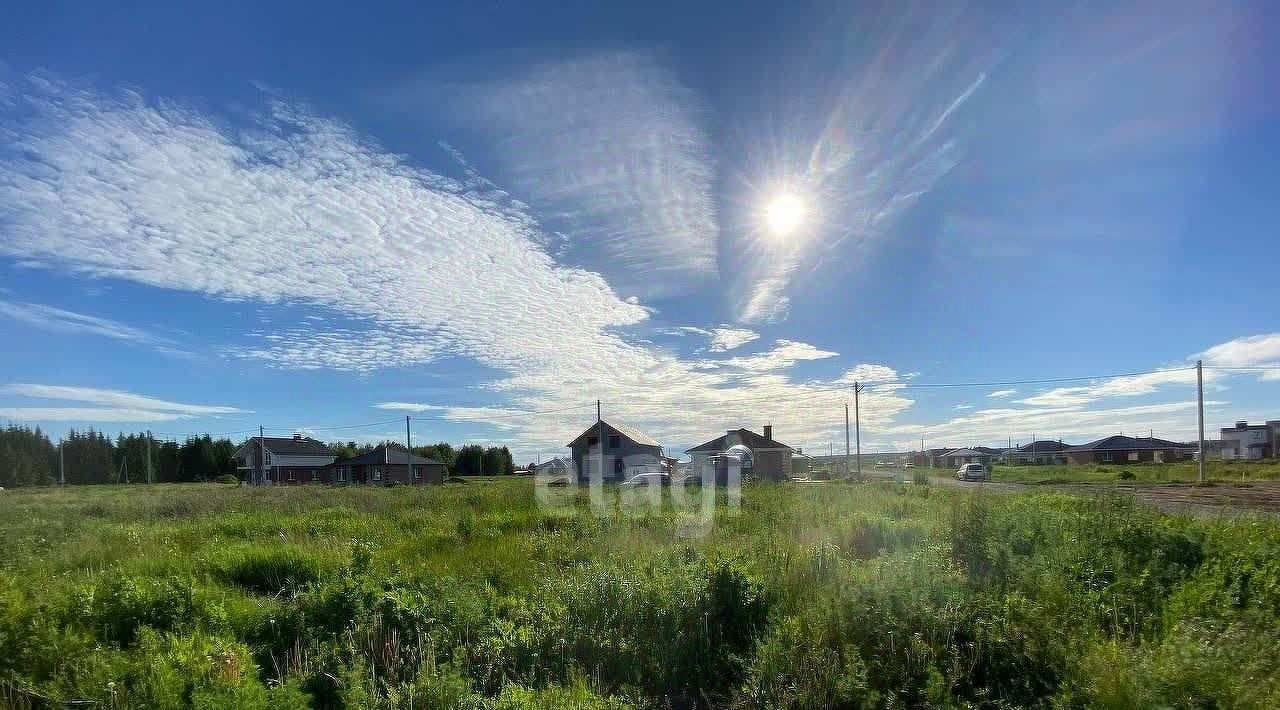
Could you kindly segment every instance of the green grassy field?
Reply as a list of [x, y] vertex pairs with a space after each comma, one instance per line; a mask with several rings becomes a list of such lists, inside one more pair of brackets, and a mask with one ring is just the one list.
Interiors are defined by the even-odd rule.
[[[1024, 483], [1126, 483], [1132, 484], [1182, 482], [1196, 482], [1198, 475], [1198, 463], [1193, 461], [1163, 464], [1136, 463], [1060, 466], [1009, 466], [997, 464], [993, 467], [993, 481]], [[1207, 480], [1226, 483], [1280, 479], [1280, 461], [1272, 460], [1253, 462], [1210, 460], [1205, 463]]]
[[738, 510], [721, 504], [709, 532], [697, 537], [696, 515], [667, 503], [650, 510], [592, 509], [584, 492], [553, 511], [537, 506], [531, 479], [509, 479], [427, 489], [242, 488], [205, 485], [9, 490], [0, 501], [0, 707], [56, 707], [76, 699], [111, 708], [384, 708], [1280, 707], [1280, 524], [1273, 518], [1193, 519], [1161, 515], [1121, 498], [1045, 493], [999, 496], [922, 485], [864, 484], [748, 486]]

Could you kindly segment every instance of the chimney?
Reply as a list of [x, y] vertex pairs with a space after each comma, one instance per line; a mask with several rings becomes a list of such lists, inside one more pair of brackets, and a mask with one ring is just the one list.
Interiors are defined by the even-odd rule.
[[1241, 420], [1236, 422], [1237, 429], [1243, 430], [1248, 427], [1248, 422], [1244, 420]]
[[763, 434], [764, 438], [771, 440], [773, 438], [772, 433], [772, 424], [766, 424], [763, 428]]

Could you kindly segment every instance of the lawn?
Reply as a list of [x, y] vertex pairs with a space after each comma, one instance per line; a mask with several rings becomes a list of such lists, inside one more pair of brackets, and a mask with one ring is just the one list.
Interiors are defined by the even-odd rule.
[[964, 490], [886, 483], [747, 486], [737, 506], [720, 493], [710, 526], [698, 511], [663, 500], [654, 506], [622, 505], [611, 487], [597, 506], [586, 492], [546, 489], [556, 500], [540, 506], [531, 480], [523, 477], [424, 489], [244, 488], [203, 484], [8, 490], [0, 499], [0, 707], [49, 707], [77, 699], [112, 708], [404, 708], [1227, 707], [1280, 707], [1280, 524], [1273, 518], [1196, 519], [1163, 515], [1119, 496], [1075, 497], [1049, 492], [995, 496]]
[[[1198, 463], [1193, 461], [1165, 464], [1143, 463], [1126, 463], [1079, 465], [1008, 466], [997, 463], [993, 468], [992, 481], [1022, 483], [1101, 483], [1146, 484], [1180, 482], [1196, 482], [1198, 477]], [[1210, 460], [1205, 462], [1207, 480], [1214, 482], [1231, 483], [1265, 480], [1280, 480], [1280, 462], [1273, 459], [1255, 462]]]

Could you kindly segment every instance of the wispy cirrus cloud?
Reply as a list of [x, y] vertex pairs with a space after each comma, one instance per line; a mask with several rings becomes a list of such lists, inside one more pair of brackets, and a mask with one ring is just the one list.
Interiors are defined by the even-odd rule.
[[716, 275], [717, 214], [712, 190], [716, 170], [705, 125], [707, 110], [699, 96], [680, 82], [660, 52], [616, 51], [530, 64], [512, 75], [468, 83], [432, 81], [397, 92], [396, 102], [413, 106], [447, 100], [466, 129], [479, 130], [484, 140], [496, 144], [497, 179], [520, 194], [544, 227], [568, 239], [568, 256], [606, 276], [619, 292], [649, 297], [690, 291]]
[[1017, 393], [1017, 390], [1012, 388], [1008, 389], [995, 390], [985, 395], [990, 398], [1007, 398]]
[[[644, 305], [622, 298], [598, 273], [559, 265], [547, 251], [550, 242], [518, 201], [495, 193], [491, 185], [453, 180], [385, 152], [342, 124], [276, 100], [257, 113], [214, 116], [171, 102], [149, 100], [135, 93], [105, 93], [36, 74], [11, 87], [23, 111], [3, 115], [14, 149], [0, 154], [0, 215], [9, 230], [0, 251], [26, 265], [239, 301], [324, 307], [349, 327], [297, 319], [281, 330], [263, 330], [228, 354], [277, 366], [364, 371], [417, 364], [444, 356], [468, 358], [501, 374], [475, 386], [504, 402], [499, 408], [451, 408], [440, 416], [509, 427], [512, 445], [568, 441], [590, 417], [579, 412], [523, 418], [508, 415], [604, 401], [607, 413], [672, 442], [697, 442], [713, 430], [769, 418], [794, 441], [830, 438], [842, 423], [809, 417], [785, 403], [800, 401], [837, 410], [844, 399], [829, 380], [796, 381], [786, 369], [802, 360], [835, 355], [811, 345], [779, 343], [780, 351], [739, 361], [719, 372], [620, 334], [620, 326], [639, 326], [649, 317]], [[911, 404], [901, 393], [884, 390], [864, 402], [866, 421], [887, 421]], [[736, 387], [752, 386], [750, 402]]]
[[56, 333], [91, 334], [148, 347], [174, 354], [183, 354], [176, 344], [165, 338], [155, 336], [139, 328], [110, 319], [76, 312], [37, 303], [0, 300], [0, 315], [29, 326]]
[[[86, 387], [22, 383], [0, 384], [0, 395], [26, 398], [75, 402], [77, 406], [37, 406], [22, 404], [0, 406], [0, 417], [26, 421], [121, 422], [151, 422], [187, 419], [199, 416], [213, 416], [247, 414], [248, 410], [227, 406], [194, 404], [165, 400], [118, 390]], [[84, 404], [97, 406], [78, 406]]]

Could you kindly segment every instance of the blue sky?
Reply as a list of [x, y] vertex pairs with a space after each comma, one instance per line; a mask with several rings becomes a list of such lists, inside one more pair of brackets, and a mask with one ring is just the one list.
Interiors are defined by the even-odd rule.
[[[0, 29], [0, 328], [0, 418], [60, 433], [70, 427], [185, 433], [307, 430], [325, 439], [401, 437], [406, 413], [419, 440], [510, 444], [520, 459], [551, 455], [594, 419], [594, 403], [679, 451], [735, 427], [773, 423], [777, 439], [816, 451], [843, 442], [843, 407], [854, 379], [875, 383], [863, 396], [863, 445], [882, 449], [1024, 441], [1035, 435], [1078, 441], [1122, 431], [1188, 438], [1195, 430], [1193, 360], [1225, 367], [1280, 366], [1276, 265], [1280, 263], [1280, 133], [1275, 10], [1245, 3], [1081, 3], [1060, 10], [961, 1], [941, 10], [932, 3], [645, 4], [589, 3], [416, 3], [372, 9], [314, 3], [255, 7], [17, 3]], [[1208, 426], [1280, 416], [1278, 371], [1207, 370]], [[800, 209], [793, 228], [779, 230], [769, 217], [781, 196]], [[936, 388], [929, 385], [1090, 377], [1092, 381]]]

